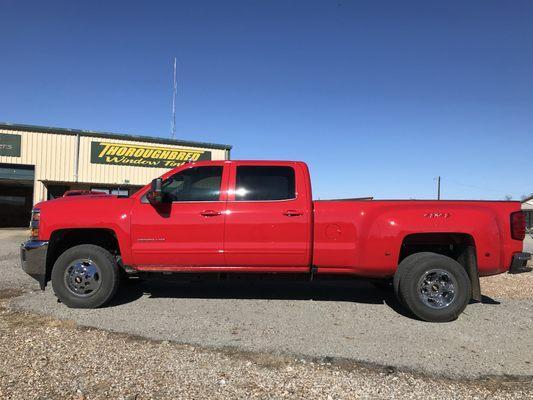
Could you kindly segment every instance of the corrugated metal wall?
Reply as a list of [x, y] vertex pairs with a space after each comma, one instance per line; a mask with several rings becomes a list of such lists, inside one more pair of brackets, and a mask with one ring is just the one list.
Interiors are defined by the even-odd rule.
[[[0, 133], [21, 135], [21, 157], [0, 156], [0, 163], [31, 165], [35, 166], [34, 203], [47, 199], [46, 188], [41, 181], [74, 182], [104, 184], [121, 184], [142, 185], [146, 184], [152, 179], [169, 170], [164, 168], [155, 168], [135, 166], [127, 166], [96, 164], [91, 164], [91, 141], [98, 141], [113, 142], [125, 144], [134, 144], [146, 146], [155, 146], [159, 144], [149, 142], [99, 138], [83, 136], [79, 137], [79, 155], [78, 174], [77, 179], [75, 168], [78, 136], [63, 134], [33, 132], [5, 129], [0, 129]], [[213, 160], [225, 159], [225, 150], [178, 146], [166, 144], [160, 144], [166, 148], [184, 149], [191, 148], [210, 151]]]
[[76, 136], [33, 132], [23, 132], [0, 129], [0, 133], [21, 135], [21, 157], [0, 156], [0, 163], [33, 165], [35, 169], [34, 196], [34, 204], [39, 201], [46, 199], [46, 189], [40, 180], [66, 181], [73, 181], [74, 177], [75, 144], [76, 140]]

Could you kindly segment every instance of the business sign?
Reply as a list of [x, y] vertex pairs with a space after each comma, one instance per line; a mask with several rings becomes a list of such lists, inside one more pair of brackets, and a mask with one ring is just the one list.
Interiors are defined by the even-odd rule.
[[179, 149], [168, 147], [161, 147], [105, 142], [91, 142], [91, 163], [97, 164], [118, 165], [123, 165], [160, 168], [173, 168], [181, 165], [187, 162], [207, 160], [211, 160], [211, 151], [192, 149]]
[[5, 134], [0, 134], [0, 156], [4, 156], [21, 157], [21, 135]]

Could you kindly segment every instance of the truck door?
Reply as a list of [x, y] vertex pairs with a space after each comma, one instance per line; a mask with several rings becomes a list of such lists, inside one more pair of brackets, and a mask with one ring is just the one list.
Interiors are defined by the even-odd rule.
[[224, 266], [223, 240], [226, 203], [226, 186], [229, 175], [229, 168], [224, 168], [224, 162], [220, 162], [219, 165], [193, 166], [179, 171], [162, 182], [163, 204], [155, 206], [149, 203], [144, 195], [132, 210], [131, 223], [132, 256], [135, 265], [156, 269], [160, 267]]
[[233, 162], [231, 170], [227, 209], [224, 248], [227, 266], [282, 267], [308, 267], [310, 262], [311, 200], [305, 186], [308, 177], [298, 163], [269, 163], [264, 165], [251, 162]]

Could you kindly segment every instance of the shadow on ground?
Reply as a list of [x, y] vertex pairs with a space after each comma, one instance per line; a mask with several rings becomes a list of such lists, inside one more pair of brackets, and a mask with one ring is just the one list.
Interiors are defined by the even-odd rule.
[[411, 317], [397, 301], [392, 290], [378, 288], [368, 282], [362, 281], [320, 281], [304, 282], [300, 281], [290, 282], [255, 281], [240, 280], [234, 281], [194, 281], [190, 282], [174, 281], [168, 281], [159, 279], [138, 280], [129, 280], [122, 285], [114, 299], [106, 307], [113, 307], [132, 302], [143, 296], [150, 298], [199, 299], [242, 299], [265, 300], [306, 300], [340, 302], [351, 302], [367, 304], [384, 304], [402, 315]]
[[[176, 281], [157, 278], [143, 280], [129, 279], [120, 288], [116, 296], [106, 307], [113, 307], [133, 302], [145, 295], [151, 298], [196, 299], [239, 299], [262, 300], [306, 300], [340, 302], [350, 302], [366, 304], [383, 304], [398, 313], [409, 318], [417, 319], [399, 303], [392, 289], [377, 288], [371, 282], [356, 280], [312, 281], [308, 282], [302, 281], [287, 282], [244, 280], [216, 281]], [[497, 305], [501, 302], [499, 302], [487, 296], [482, 296], [482, 304]]]

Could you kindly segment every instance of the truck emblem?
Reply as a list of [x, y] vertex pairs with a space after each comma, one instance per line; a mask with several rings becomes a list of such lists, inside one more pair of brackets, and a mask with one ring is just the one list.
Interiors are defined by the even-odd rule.
[[429, 218], [443, 218], [447, 219], [451, 217], [451, 214], [446, 212], [442, 213], [443, 212], [430, 212], [424, 214], [424, 217]]

